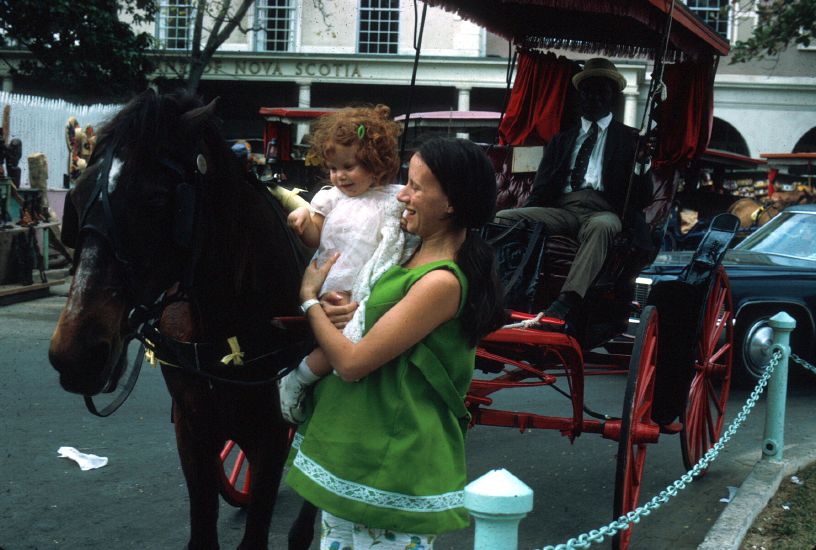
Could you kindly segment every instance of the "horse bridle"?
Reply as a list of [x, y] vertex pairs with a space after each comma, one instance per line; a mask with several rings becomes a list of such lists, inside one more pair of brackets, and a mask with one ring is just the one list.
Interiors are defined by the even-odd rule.
[[[75, 270], [79, 260], [84, 234], [94, 233], [107, 244], [116, 262], [122, 267], [125, 279], [125, 292], [135, 305], [128, 315], [128, 324], [132, 332], [125, 335], [123, 349], [127, 350], [129, 343], [135, 339], [141, 341], [141, 348], [137, 354], [131, 373], [119, 395], [100, 412], [89, 395], [84, 396], [88, 410], [97, 416], [107, 416], [113, 413], [127, 398], [136, 382], [144, 354], [145, 347], [149, 345], [145, 336], [149, 324], [158, 320], [165, 307], [174, 301], [186, 299], [183, 291], [169, 297], [164, 292], [151, 304], [144, 303], [139, 297], [135, 263], [124, 247], [121, 224], [117, 222], [119, 212], [111, 199], [110, 176], [115, 160], [115, 151], [113, 147], [105, 149], [92, 191], [83, 209], [81, 216], [77, 216], [77, 210], [71, 202], [75, 188], [67, 194], [63, 221], [62, 242], [75, 249], [73, 265]], [[176, 203], [176, 215], [174, 226], [174, 242], [191, 254], [183, 279], [184, 288], [191, 288], [198, 256], [198, 246], [194, 241], [196, 218], [197, 189], [203, 188], [207, 165], [204, 155], [198, 152], [192, 179], [194, 183], [188, 183], [188, 174], [181, 165], [168, 158], [157, 158], [157, 164], [180, 180], [175, 189]], [[99, 393], [112, 390], [113, 381], [118, 379], [128, 360], [124, 351], [115, 365], [109, 365], [105, 383]]]
[[[63, 242], [75, 249], [75, 265], [81, 249], [83, 233], [93, 232], [105, 242], [124, 271], [126, 280], [126, 290], [135, 301], [136, 295], [135, 264], [124, 248], [121, 224], [117, 223], [118, 213], [110, 195], [110, 175], [115, 159], [115, 150], [111, 147], [106, 150], [96, 177], [94, 189], [85, 205], [81, 216], [77, 219], [73, 207], [68, 205], [71, 193], [76, 191], [71, 189], [66, 198], [66, 212], [63, 231]], [[207, 164], [204, 154], [196, 153], [195, 169], [190, 172], [172, 159], [161, 157], [156, 160], [157, 164], [180, 180], [175, 186], [176, 210], [173, 232], [174, 241], [180, 248], [190, 251], [193, 256], [182, 281], [187, 288], [191, 285], [197, 261], [198, 250], [193, 238], [196, 234], [197, 192], [204, 187]], [[95, 207], [98, 201], [101, 205], [101, 214]]]
[[[203, 154], [197, 152], [193, 170], [187, 170], [177, 162], [166, 158], [157, 158], [157, 163], [180, 180], [175, 186], [176, 212], [173, 227], [173, 237], [176, 244], [191, 255], [179, 284], [179, 290], [171, 293], [164, 292], [151, 303], [143, 303], [138, 297], [135, 263], [124, 248], [121, 224], [117, 224], [117, 209], [110, 196], [110, 174], [115, 160], [114, 149], [106, 150], [96, 177], [95, 186], [79, 218], [65, 215], [64, 243], [75, 248], [74, 265], [79, 261], [83, 233], [93, 232], [107, 244], [125, 274], [125, 290], [135, 305], [128, 315], [128, 324], [133, 333], [125, 335], [125, 344], [135, 339], [141, 342], [142, 348], [136, 358], [130, 378], [119, 396], [101, 412], [97, 411], [90, 396], [85, 396], [86, 405], [93, 414], [106, 417], [118, 408], [130, 393], [137, 377], [144, 349], [151, 361], [180, 368], [211, 380], [242, 385], [263, 385], [275, 382], [294, 368], [296, 363], [278, 371], [274, 376], [249, 381], [229, 379], [207, 372], [206, 364], [223, 357], [222, 344], [182, 342], [163, 335], [158, 328], [158, 322], [165, 308], [173, 302], [190, 301], [189, 292], [193, 287], [195, 273], [201, 248], [199, 194], [204, 190], [207, 163]], [[244, 362], [251, 363], [290, 351], [299, 359], [314, 345], [310, 340], [288, 341], [287, 345], [267, 353], [260, 354]], [[123, 368], [124, 364], [117, 364], [108, 375], [111, 380]], [[282, 317], [272, 324], [273, 329], [282, 330]], [[160, 354], [176, 358], [176, 363], [158, 358]], [[275, 206], [275, 199], [265, 192], [264, 197]], [[66, 203], [66, 214], [72, 208]], [[101, 208], [95, 207], [97, 202], [101, 203]]]

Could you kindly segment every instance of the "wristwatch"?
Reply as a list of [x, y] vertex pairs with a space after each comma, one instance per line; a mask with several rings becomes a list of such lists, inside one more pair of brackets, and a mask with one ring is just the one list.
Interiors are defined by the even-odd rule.
[[304, 314], [308, 311], [311, 307], [320, 303], [318, 299], [313, 298], [305, 301], [300, 305], [300, 307]]

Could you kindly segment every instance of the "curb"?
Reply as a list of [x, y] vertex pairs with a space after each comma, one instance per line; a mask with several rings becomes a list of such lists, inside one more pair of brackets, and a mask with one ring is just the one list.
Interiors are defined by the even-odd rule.
[[775, 494], [784, 478], [793, 474], [799, 470], [816, 461], [816, 446], [792, 445], [783, 452], [784, 459], [780, 461], [761, 460], [757, 462], [738, 490], [736, 495], [727, 505], [709, 531], [702, 543], [698, 546], [698, 550], [739, 550], [744, 539], [757, 516], [763, 511], [769, 501]]

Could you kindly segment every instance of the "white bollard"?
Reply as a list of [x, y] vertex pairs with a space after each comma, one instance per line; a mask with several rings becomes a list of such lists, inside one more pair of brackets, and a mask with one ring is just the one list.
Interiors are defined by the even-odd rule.
[[519, 479], [505, 469], [492, 470], [465, 486], [465, 507], [474, 518], [475, 524], [474, 550], [518, 550], [518, 528], [520, 521], [533, 509], [533, 490]]

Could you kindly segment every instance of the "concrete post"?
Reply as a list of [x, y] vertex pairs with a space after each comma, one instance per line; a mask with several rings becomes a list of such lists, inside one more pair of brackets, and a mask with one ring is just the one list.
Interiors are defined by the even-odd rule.
[[[305, 108], [311, 107], [311, 87], [310, 83], [298, 82], [298, 107]], [[309, 123], [299, 123], [296, 125], [295, 140], [292, 144], [300, 144], [304, 136], [308, 133], [309, 127]]]
[[[458, 90], [458, 96], [457, 111], [470, 111], [470, 94], [471, 92], [470, 87], [459, 87]], [[457, 132], [456, 137], [464, 139], [469, 139], [469, 133], [465, 132]]]
[[774, 332], [773, 339], [774, 347], [781, 348], [783, 355], [771, 376], [768, 386], [765, 427], [763, 446], [763, 458], [778, 461], [783, 460], [784, 436], [784, 430], [789, 357], [790, 353], [790, 335], [796, 325], [795, 319], [783, 311], [775, 315], [768, 322]]
[[638, 90], [636, 86], [628, 86], [623, 90], [624, 100], [624, 108], [623, 123], [629, 126], [634, 127], [639, 129], [639, 122], [637, 119], [637, 110]]
[[465, 489], [465, 507], [475, 521], [474, 550], [516, 550], [518, 546], [518, 528], [520, 521], [533, 509], [533, 490], [505, 469], [491, 471], [467, 485]]

